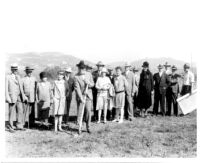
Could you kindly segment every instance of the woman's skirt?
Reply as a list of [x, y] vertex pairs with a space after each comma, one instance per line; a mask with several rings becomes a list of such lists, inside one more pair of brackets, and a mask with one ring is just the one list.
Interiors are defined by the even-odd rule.
[[96, 110], [100, 110], [107, 109], [108, 99], [108, 97], [106, 96], [97, 96], [97, 101]]
[[57, 115], [64, 115], [66, 110], [66, 106], [67, 108], [66, 103], [66, 99], [64, 98], [58, 99], [54, 98], [54, 116]]
[[120, 92], [122, 93], [116, 93], [114, 99], [114, 107], [117, 108], [121, 108], [119, 109], [124, 108], [125, 102], [125, 92]]

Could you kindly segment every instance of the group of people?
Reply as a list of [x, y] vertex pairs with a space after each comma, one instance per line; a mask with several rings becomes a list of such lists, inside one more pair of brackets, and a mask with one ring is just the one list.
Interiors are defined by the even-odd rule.
[[[152, 96], [154, 94], [153, 115], [158, 115], [159, 106], [160, 104], [161, 116], [171, 116], [171, 107], [173, 106], [175, 116], [178, 116], [178, 110], [177, 99], [179, 94], [184, 95], [192, 92], [194, 80], [194, 76], [190, 69], [189, 63], [183, 66], [184, 70], [183, 76], [176, 73], [178, 67], [169, 65], [166, 62], [164, 65], [158, 64], [158, 72], [153, 75], [149, 69], [149, 64], [146, 60], [142, 66], [142, 71], [139, 76], [136, 72], [139, 71], [128, 63], [124, 64], [124, 72], [122, 67], [119, 66], [114, 69], [110, 67], [106, 67], [101, 61], [96, 64], [97, 70], [93, 71], [93, 66], [87, 64], [83, 61], [77, 64], [78, 71], [73, 77], [71, 74], [73, 70], [69, 67], [63, 70], [58, 71], [57, 81], [56, 79], [53, 84], [48, 81], [48, 74], [44, 72], [39, 73], [40, 81], [37, 81], [35, 77], [31, 75], [34, 68], [28, 67], [25, 68], [26, 77], [20, 78], [18, 74], [18, 65], [11, 65], [11, 74], [6, 76], [6, 102], [8, 103], [9, 115], [9, 121], [8, 128], [10, 132], [15, 132], [15, 130], [25, 130], [25, 125], [28, 121], [28, 126], [33, 127], [35, 124], [35, 104], [37, 105], [37, 109], [39, 112], [39, 119], [44, 124], [48, 124], [50, 107], [53, 107], [54, 125], [54, 132], [63, 131], [62, 126], [63, 122], [68, 123], [72, 97], [74, 90], [76, 94], [77, 110], [77, 117], [78, 133], [81, 134], [82, 130], [82, 121], [85, 120], [87, 133], [91, 133], [90, 124], [92, 120], [97, 122], [98, 125], [100, 122], [107, 123], [107, 119], [113, 122], [123, 123], [124, 118], [131, 121], [134, 121], [138, 107], [140, 111], [139, 115], [142, 117], [146, 117], [148, 108], [152, 107]], [[183, 80], [182, 90], [179, 92], [179, 79]], [[16, 118], [17, 122], [15, 126], [13, 122], [14, 116], [14, 111], [16, 111]]]

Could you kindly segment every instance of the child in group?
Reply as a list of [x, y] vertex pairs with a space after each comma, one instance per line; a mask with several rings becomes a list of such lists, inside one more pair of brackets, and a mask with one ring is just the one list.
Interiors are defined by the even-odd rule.
[[51, 85], [50, 82], [47, 81], [47, 74], [46, 72], [42, 72], [41, 71], [40, 76], [41, 81], [37, 83], [36, 96], [37, 104], [40, 116], [39, 116], [43, 124], [43, 125], [47, 126], [48, 124], [49, 112], [51, 103], [53, 102], [53, 98], [51, 89]]
[[97, 98], [97, 103], [96, 110], [98, 110], [98, 122], [96, 123], [100, 123], [101, 119], [101, 115], [103, 109], [104, 111], [104, 123], [108, 122], [107, 121], [106, 119], [107, 115], [108, 95], [108, 91], [111, 85], [111, 81], [110, 80], [106, 75], [107, 71], [106, 68], [102, 68], [101, 75], [97, 80], [96, 85], [95, 84], [97, 91], [98, 89]]
[[66, 101], [67, 93], [69, 93], [68, 85], [67, 84], [64, 79], [64, 71], [59, 71], [58, 74], [58, 80], [55, 80], [53, 88], [53, 92], [54, 106], [54, 110], [55, 124], [54, 122], [55, 128], [54, 127], [56, 133], [58, 130], [62, 132], [63, 131], [62, 126], [62, 120], [64, 113], [65, 115], [66, 106], [67, 108]]
[[[115, 118], [113, 121], [114, 122], [122, 123], [123, 121], [124, 113], [125, 97], [125, 92], [127, 91], [128, 87], [128, 83], [126, 79], [122, 74], [122, 68], [120, 67], [116, 67], [116, 75], [114, 79], [114, 87], [115, 91], [114, 104], [114, 108], [116, 109], [116, 113]], [[119, 111], [120, 113], [120, 120], [119, 117]]]

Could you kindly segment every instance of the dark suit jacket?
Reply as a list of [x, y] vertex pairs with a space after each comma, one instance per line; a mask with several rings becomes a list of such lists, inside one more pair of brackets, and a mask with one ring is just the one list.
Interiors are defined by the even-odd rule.
[[160, 78], [159, 72], [157, 73], [155, 73], [153, 77], [154, 83], [154, 89], [155, 91], [159, 91], [160, 93], [166, 90], [166, 88], [170, 85], [170, 81], [169, 76], [165, 73], [167, 72], [163, 72]]

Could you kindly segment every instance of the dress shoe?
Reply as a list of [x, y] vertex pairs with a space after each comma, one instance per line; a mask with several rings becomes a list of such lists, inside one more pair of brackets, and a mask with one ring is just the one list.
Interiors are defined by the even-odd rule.
[[92, 133], [91, 130], [88, 129], [87, 131], [90, 135]]

